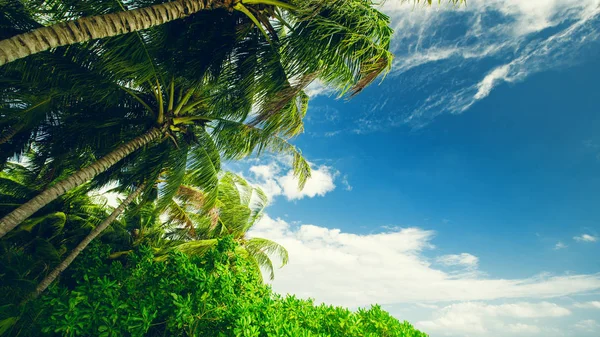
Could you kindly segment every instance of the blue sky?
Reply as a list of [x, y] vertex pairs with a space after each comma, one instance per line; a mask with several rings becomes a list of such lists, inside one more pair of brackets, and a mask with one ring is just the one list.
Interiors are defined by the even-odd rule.
[[433, 336], [596, 336], [600, 335], [600, 166], [600, 105], [597, 92], [600, 69], [600, 0], [471, 0], [465, 8], [444, 7], [424, 8], [389, 0], [382, 9], [391, 16], [396, 33], [393, 46], [396, 59], [393, 70], [380, 85], [374, 85], [350, 101], [336, 99], [329, 89], [314, 83], [309, 90], [312, 97], [304, 134], [294, 141], [312, 163], [314, 173], [305, 190], [297, 192], [287, 158], [267, 156], [231, 166], [270, 194], [273, 203], [252, 234], [275, 239], [290, 250], [290, 264], [277, 272], [273, 287], [277, 291], [351, 307], [380, 303], [398, 318], [408, 320]]

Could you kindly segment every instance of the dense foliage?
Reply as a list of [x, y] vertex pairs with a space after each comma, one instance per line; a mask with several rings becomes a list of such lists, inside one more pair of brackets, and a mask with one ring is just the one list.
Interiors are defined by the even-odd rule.
[[409, 323], [401, 323], [377, 306], [353, 312], [347, 309], [325, 305], [316, 305], [311, 301], [277, 295], [266, 285], [247, 259], [240, 257], [236, 252], [237, 245], [231, 237], [225, 237], [203, 256], [190, 256], [177, 252], [171, 253], [166, 260], [156, 259], [150, 247], [142, 246], [129, 256], [115, 259], [110, 258], [111, 249], [109, 245], [97, 243], [88, 249], [72, 267], [67, 277], [34, 303], [29, 304], [21, 323], [9, 330], [13, 336], [20, 331], [21, 335], [76, 336], [241, 336], [285, 336], [302, 337], [315, 336], [364, 337], [423, 337], [427, 335], [413, 329]]
[[[263, 275], [273, 278], [273, 266], [269, 256], [275, 254], [285, 262], [288, 254], [283, 247], [266, 239], [246, 237], [246, 232], [258, 221], [267, 202], [263, 192], [232, 173], [221, 173], [216, 200], [207, 203], [202, 190], [192, 185], [181, 185], [168, 207], [161, 209], [156, 201], [139, 198], [128, 207], [123, 216], [116, 221], [74, 261], [42, 296], [32, 300], [28, 298], [38, 283], [65, 258], [75, 245], [105, 217], [111, 208], [87, 194], [85, 185], [64, 195], [0, 240], [0, 291], [5, 295], [0, 298], [0, 332], [10, 336], [327, 336], [425, 336], [406, 323], [401, 324], [378, 307], [356, 312], [324, 305], [316, 306], [311, 301], [279, 296], [263, 283]], [[0, 215], [35, 191], [36, 184], [44, 184], [34, 169], [11, 163], [0, 175]], [[202, 207], [207, 205], [212, 205], [208, 212]]]

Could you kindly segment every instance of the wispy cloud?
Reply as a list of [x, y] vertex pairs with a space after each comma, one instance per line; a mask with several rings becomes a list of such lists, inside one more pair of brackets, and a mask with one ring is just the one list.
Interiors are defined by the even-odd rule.
[[597, 321], [590, 319], [586, 319], [588, 320], [582, 320], [578, 322], [574, 325], [575, 328], [579, 330], [591, 332], [595, 332], [599, 330], [600, 329], [600, 325]]
[[[533, 319], [563, 317], [571, 315], [571, 311], [554, 303], [546, 302], [533, 303], [529, 302], [520, 302], [508, 304], [494, 305], [478, 302], [463, 302], [450, 305], [434, 312], [434, 318], [430, 320], [417, 322], [416, 326], [432, 333], [442, 333], [448, 336], [458, 336], [473, 335], [477, 336], [486, 335], [499, 336], [506, 333], [529, 336], [542, 332], [544, 328], [537, 325]], [[510, 323], [510, 319], [518, 321]]]
[[349, 183], [348, 176], [349, 175], [344, 175], [341, 181], [344, 186], [346, 191], [351, 191], [353, 190], [353, 186]]
[[581, 234], [581, 235], [573, 237], [574, 240], [578, 242], [584, 242], [591, 243], [596, 242], [598, 241], [598, 237], [588, 234]]
[[304, 90], [306, 94], [307, 94], [312, 97], [321, 96], [319, 95], [328, 96], [335, 94], [336, 92], [334, 89], [326, 86], [321, 82], [317, 80], [315, 80]]
[[589, 301], [591, 302], [576, 303], [575, 302], [574, 307], [578, 308], [587, 309], [600, 309], [600, 301]]
[[446, 266], [457, 266], [469, 268], [476, 268], [478, 265], [479, 259], [475, 256], [471, 254], [467, 253], [461, 253], [463, 254], [458, 254], [444, 255], [437, 258], [436, 261], [440, 264]]
[[477, 85], [477, 91], [473, 98], [476, 100], [479, 100], [489, 95], [491, 91], [497, 83], [502, 80], [506, 82], [512, 81], [508, 77], [510, 67], [511, 66], [507, 64], [496, 68], [483, 78]]
[[499, 84], [521, 82], [532, 74], [577, 64], [585, 48], [597, 48], [600, 44], [600, 0], [470, 0], [467, 6], [449, 6], [415, 7], [398, 0], [386, 2], [383, 8], [392, 18], [395, 34], [392, 47], [396, 57], [392, 73], [383, 86], [377, 89], [386, 99], [391, 98], [394, 103], [373, 113], [367, 109], [357, 123], [359, 132], [367, 132], [406, 123], [418, 128], [442, 113], [461, 113], [489, 95]]
[[324, 133], [324, 136], [327, 137], [332, 137], [337, 135], [341, 133], [343, 131], [339, 130], [335, 130], [337, 131], [329, 131]]
[[559, 250], [567, 248], [568, 246], [564, 244], [565, 243], [559, 241], [559, 242], [556, 243], [554, 247], [554, 250]]

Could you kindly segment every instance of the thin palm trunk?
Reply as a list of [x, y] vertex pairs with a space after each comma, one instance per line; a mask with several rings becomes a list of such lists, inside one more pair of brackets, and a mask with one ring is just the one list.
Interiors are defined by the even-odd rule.
[[141, 185], [122, 202], [100, 225], [93, 229], [63, 261], [39, 283], [35, 290], [31, 295], [29, 299], [35, 299], [50, 286], [50, 285], [74, 260], [89, 244], [92, 241], [110, 225], [125, 209], [145, 188], [146, 184], [145, 183]]
[[0, 137], [0, 145], [1, 145], [9, 141], [13, 136], [17, 134], [21, 127], [20, 126], [16, 126], [9, 129], [5, 134]]
[[45, 27], [40, 28], [0, 41], [0, 66], [18, 59], [26, 57], [49, 49], [67, 45], [139, 31], [171, 21], [183, 18], [203, 10], [231, 6], [232, 0], [177, 0], [170, 2], [132, 10], [82, 18]]
[[23, 221], [43, 207], [68, 191], [92, 179], [141, 147], [160, 137], [163, 131], [157, 128], [152, 128], [148, 132], [120, 146], [113, 151], [92, 164], [78, 171], [67, 178], [47, 189], [29, 201], [19, 207], [0, 220], [0, 238], [13, 229]]

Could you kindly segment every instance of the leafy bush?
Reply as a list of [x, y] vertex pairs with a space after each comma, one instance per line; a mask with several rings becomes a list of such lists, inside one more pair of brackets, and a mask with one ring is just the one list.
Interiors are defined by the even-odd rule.
[[[230, 237], [219, 241], [218, 245], [203, 256], [188, 256], [181, 253], [172, 253], [167, 259], [155, 260], [151, 247], [143, 247], [123, 260], [110, 260], [108, 245], [94, 244], [74, 265], [70, 274], [37, 301], [29, 304], [28, 314], [26, 335], [77, 336], [164, 336], [265, 337], [270, 336], [317, 337], [425, 337], [426, 335], [416, 330], [408, 323], [401, 323], [377, 306], [353, 312], [347, 309], [324, 305], [314, 305], [313, 301], [299, 299], [293, 296], [284, 297], [273, 293], [246, 259], [238, 257], [235, 252], [236, 245]], [[20, 329], [11, 329], [13, 335]]]

